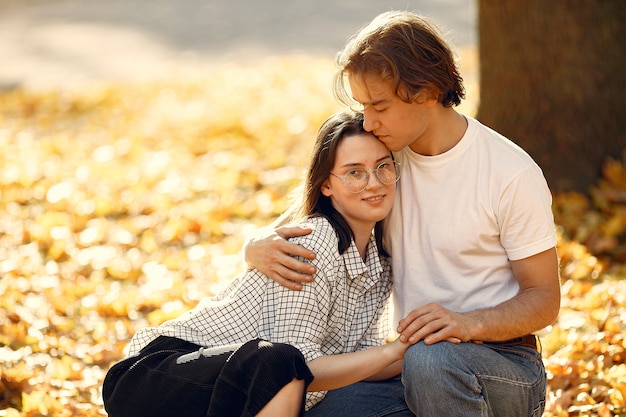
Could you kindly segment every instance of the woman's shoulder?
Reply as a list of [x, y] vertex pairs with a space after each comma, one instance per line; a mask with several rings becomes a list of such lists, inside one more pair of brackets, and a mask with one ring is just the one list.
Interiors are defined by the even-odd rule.
[[306, 248], [315, 252], [318, 259], [322, 258], [329, 258], [334, 256], [332, 255], [341, 256], [338, 252], [338, 237], [336, 231], [328, 220], [322, 216], [314, 216], [298, 221], [290, 225], [307, 227], [312, 229], [311, 233], [304, 236], [299, 236], [291, 238], [289, 240]]

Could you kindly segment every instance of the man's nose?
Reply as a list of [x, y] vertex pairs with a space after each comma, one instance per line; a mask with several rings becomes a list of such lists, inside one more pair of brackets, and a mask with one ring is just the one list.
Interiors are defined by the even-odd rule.
[[364, 114], [363, 128], [368, 132], [372, 132], [379, 127], [380, 124], [377, 119], [370, 114], [366, 111]]

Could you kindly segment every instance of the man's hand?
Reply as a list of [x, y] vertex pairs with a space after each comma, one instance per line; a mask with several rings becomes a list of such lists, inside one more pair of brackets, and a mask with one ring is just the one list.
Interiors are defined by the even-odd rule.
[[433, 344], [442, 341], [448, 341], [456, 344], [470, 340], [467, 319], [463, 314], [452, 312], [435, 303], [431, 303], [422, 307], [413, 310], [404, 318], [400, 322], [397, 330], [400, 335], [399, 340], [413, 344], [421, 340], [426, 344]]
[[302, 283], [310, 282], [317, 269], [313, 265], [300, 261], [292, 256], [297, 256], [311, 260], [315, 259], [315, 253], [298, 245], [285, 240], [291, 237], [307, 235], [311, 232], [311, 228], [289, 227], [284, 226], [277, 229], [270, 234], [250, 240], [245, 249], [245, 260], [248, 265], [257, 269], [284, 287], [296, 290], [302, 290]]
[[555, 247], [524, 259], [511, 261], [511, 267], [520, 287], [519, 293], [511, 299], [493, 307], [461, 313], [450, 311], [435, 303], [428, 304], [412, 311], [399, 323], [398, 332], [403, 341], [416, 342], [423, 339], [426, 344], [432, 344], [443, 340], [474, 341], [500, 341], [512, 339], [537, 331], [552, 323], [558, 315], [560, 303], [560, 288], [558, 270], [558, 260]]

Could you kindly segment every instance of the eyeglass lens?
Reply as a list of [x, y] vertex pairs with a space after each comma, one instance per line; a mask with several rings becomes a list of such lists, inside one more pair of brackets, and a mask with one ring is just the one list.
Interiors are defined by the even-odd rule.
[[[369, 171], [358, 169], [350, 172], [343, 177], [344, 183], [348, 190], [356, 193], [364, 190], [369, 182]], [[386, 162], [381, 164], [373, 171], [380, 182], [387, 185], [397, 182], [398, 178], [397, 163], [388, 163]]]

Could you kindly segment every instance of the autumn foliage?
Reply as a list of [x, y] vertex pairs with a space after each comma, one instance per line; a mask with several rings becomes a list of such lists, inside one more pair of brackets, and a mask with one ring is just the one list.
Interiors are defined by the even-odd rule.
[[[246, 66], [231, 64], [217, 66], [200, 75], [189, 74], [176, 81], [135, 85], [104, 85], [78, 91], [31, 92], [19, 90], [0, 93], [0, 393], [0, 416], [104, 416], [100, 389], [107, 367], [124, 356], [125, 344], [137, 328], [157, 324], [194, 306], [202, 296], [214, 293], [243, 267], [240, 249], [246, 233], [273, 220], [288, 204], [288, 194], [300, 179], [317, 127], [329, 114], [339, 109], [330, 93], [332, 62], [291, 56]], [[563, 298], [560, 319], [541, 336], [549, 380], [546, 416], [626, 416], [626, 282], [622, 279], [626, 274], [626, 160], [608, 161], [589, 198], [576, 193], [553, 196], [562, 265]]]

